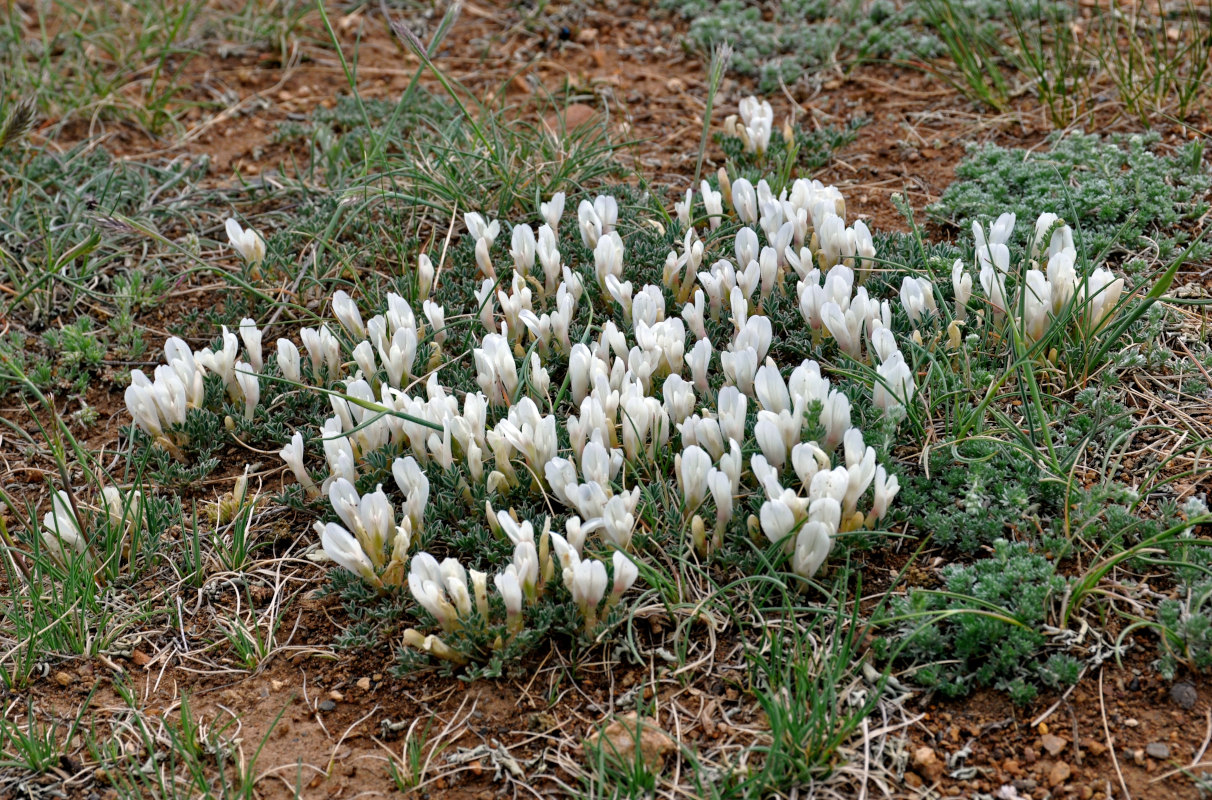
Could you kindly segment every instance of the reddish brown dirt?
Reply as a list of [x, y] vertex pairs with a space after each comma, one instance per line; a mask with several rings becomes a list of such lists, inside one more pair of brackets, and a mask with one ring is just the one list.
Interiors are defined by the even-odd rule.
[[[734, 688], [710, 687], [710, 694], [637, 669], [579, 665], [574, 683], [556, 651], [523, 666], [522, 677], [468, 683], [427, 673], [400, 680], [389, 676], [392, 654], [378, 651], [333, 657], [328, 648], [335, 631], [348, 623], [336, 601], [304, 594], [286, 617], [284, 649], [256, 671], [209, 675], [197, 673], [186, 652], [217, 633], [206, 621], [162, 620], [165, 632], [144, 641], [129, 658], [112, 659], [138, 689], [147, 715], [175, 719], [177, 698], [188, 694], [195, 717], [220, 726], [235, 714], [242, 720], [234, 733], [246, 758], [264, 741], [257, 764], [259, 796], [347, 798], [390, 791], [385, 758], [401, 758], [406, 740], [380, 723], [433, 718], [431, 741], [449, 724], [452, 730], [425, 777], [430, 797], [477, 798], [519, 793], [514, 777], [480, 758], [453, 769], [444, 759], [464, 748], [502, 745], [523, 767], [531, 788], [556, 793], [582, 755], [572, 745], [602, 719], [621, 693], [640, 685], [658, 685], [660, 722], [691, 749], [745, 734], [740, 729], [756, 722]], [[527, 21], [513, 3], [467, 3], [437, 62], [481, 99], [500, 89], [518, 117], [535, 121], [552, 115], [551, 99], [570, 97], [601, 112], [615, 136], [637, 142], [623, 152], [650, 183], [681, 188], [692, 176], [705, 96], [704, 63], [675, 45], [685, 24], [644, 3], [622, 4], [612, 11], [551, 7], [539, 21]], [[941, 778], [941, 794], [964, 797], [1013, 784], [1021, 796], [1118, 797], [1121, 775], [1133, 797], [1195, 797], [1196, 790], [1187, 778], [1157, 779], [1201, 752], [1212, 711], [1212, 685], [1191, 677], [1199, 698], [1189, 710], [1170, 701], [1170, 688], [1142, 661], [1122, 670], [1111, 666], [1092, 674], [1039, 726], [1030, 725], [1057, 697], [1020, 710], [999, 693], [982, 692], [960, 703], [929, 702], [911, 733], [909, 770], [896, 792], [915, 796], [938, 775], [923, 746], [938, 760], [971, 742], [972, 778]], [[982, 117], [953, 89], [926, 72], [887, 66], [864, 66], [847, 75], [827, 76], [775, 99], [777, 117], [792, 113], [803, 124], [842, 124], [859, 115], [871, 120], [817, 177], [843, 188], [851, 216], [864, 217], [878, 230], [906, 228], [887, 198], [903, 191], [918, 214], [949, 185], [968, 141], [1036, 147], [1047, 129], [1042, 112], [1024, 100], [1015, 113]], [[225, 58], [206, 48], [187, 65], [188, 100], [206, 101], [230, 91], [239, 101], [218, 113], [201, 107], [184, 115], [181, 135], [158, 141], [123, 123], [69, 122], [56, 137], [60, 147], [96, 134], [123, 158], [140, 159], [207, 154], [215, 183], [290, 168], [306, 156], [270, 141], [278, 125], [349, 89], [333, 51], [310, 44], [299, 61], [284, 66], [267, 54], [249, 52]], [[95, 685], [91, 712], [102, 723], [122, 717], [109, 666], [98, 660], [71, 659], [51, 665], [48, 677], [6, 700], [69, 720]], [[333, 17], [346, 54], [359, 42], [359, 90], [365, 97], [396, 98], [419, 65], [388, 30], [377, 11]], [[105, 777], [82, 763], [66, 763], [33, 783], [60, 786], [72, 797], [108, 797]], [[120, 394], [109, 384], [87, 398], [103, 414], [99, 432], [76, 428], [90, 448], [114, 443], [122, 415]], [[49, 462], [31, 458], [9, 437], [2, 451], [9, 468], [3, 480], [36, 489]], [[746, 82], [727, 78], [717, 101], [718, 119], [751, 89]], [[1150, 742], [1168, 745], [1169, 759], [1136, 758]], [[1046, 751], [1045, 734], [1065, 740], [1056, 756]], [[1107, 748], [1105, 723], [1118, 753], [1118, 772]], [[706, 165], [714, 170], [722, 156], [713, 144]], [[319, 584], [319, 571], [305, 567], [299, 574]], [[928, 570], [913, 579], [926, 584], [936, 579]], [[25, 420], [20, 409], [8, 408], [5, 417]], [[1168, 128], [1166, 141], [1178, 141], [1180, 130]], [[1110, 118], [1092, 127], [1127, 125]], [[160, 320], [142, 320], [160, 331]], [[183, 604], [199, 600], [182, 592]]]

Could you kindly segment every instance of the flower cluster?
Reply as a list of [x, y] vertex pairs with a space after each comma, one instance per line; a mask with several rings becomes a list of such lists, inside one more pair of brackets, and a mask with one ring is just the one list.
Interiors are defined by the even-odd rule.
[[[1104, 325], [1117, 305], [1124, 287], [1124, 278], [1116, 278], [1106, 267], [1099, 267], [1083, 278], [1077, 270], [1078, 254], [1074, 245], [1072, 230], [1056, 214], [1044, 213], [1036, 220], [1030, 253], [1031, 262], [1016, 293], [1007, 286], [1011, 270], [1011, 255], [1008, 245], [1016, 223], [1015, 214], [1001, 214], [987, 232], [978, 222], [972, 226], [979, 283], [988, 302], [989, 312], [996, 324], [1012, 315], [1026, 342], [1033, 343], [1042, 339], [1054, 320], [1065, 318], [1066, 311], [1073, 309], [1072, 323], [1081, 336], [1090, 337]], [[967, 318], [967, 306], [973, 294], [973, 280], [958, 259], [952, 267], [952, 283], [956, 300], [955, 319], [961, 322]]]
[[[681, 240], [665, 257], [659, 284], [629, 281], [638, 272], [618, 227], [619, 202], [605, 195], [578, 203], [575, 229], [592, 260], [569, 265], [559, 247], [564, 194], [539, 204], [537, 229], [528, 221], [511, 225], [505, 259], [497, 243], [503, 224], [473, 212], [463, 216], [480, 275], [474, 306], [452, 314], [430, 296], [439, 279], [431, 259], [420, 253], [415, 273], [420, 310], [395, 293], [386, 295], [386, 310], [364, 321], [356, 300], [341, 290], [331, 300], [338, 327], [302, 328], [302, 350], [286, 337], [277, 341], [277, 366], [286, 381], [328, 387], [332, 413], [318, 428], [327, 476], [320, 482], [307, 470], [304, 431], [295, 432], [280, 454], [308, 496], [326, 495], [337, 520], [315, 526], [331, 560], [378, 588], [407, 585], [413, 597], [447, 633], [501, 615], [511, 636], [522, 627], [526, 608], [551, 591], [572, 599], [588, 630], [637, 578], [637, 532], [652, 515], [634, 475], [672, 467], [688, 544], [706, 555], [724, 543], [741, 503], [761, 501], [759, 516], [748, 523], [786, 553], [791, 570], [807, 579], [819, 571], [839, 534], [873, 527], [885, 517], [900, 485], [851, 420], [851, 399], [815, 359], [780, 364], [774, 325], [765, 312], [776, 296], [790, 295], [815, 348], [832, 342], [844, 358], [865, 366], [872, 403], [896, 420], [917, 401], [916, 372], [894, 331], [894, 300], [873, 296], [866, 285], [876, 263], [876, 245], [863, 221], [845, 222], [845, 201], [837, 188], [801, 178], [776, 193], [765, 180], [732, 179], [721, 169], [717, 188], [706, 181], [676, 204]], [[1007, 284], [1013, 216], [1000, 218], [987, 233], [977, 227], [978, 282], [957, 262], [952, 272], [957, 324], [967, 318], [976, 283], [989, 303], [983, 317], [1017, 319], [1032, 340], [1072, 302], [1080, 305], [1076, 324], [1091, 332], [1104, 323], [1124, 284], [1103, 270], [1079, 280], [1070, 231], [1047, 214], [1037, 223], [1035, 257], [1046, 257], [1046, 268], [1027, 271], [1017, 305]], [[536, 538], [534, 523], [486, 506], [486, 523], [513, 546], [512, 560], [493, 576], [494, 596], [488, 592], [488, 574], [411, 549], [423, 529], [433, 471], [454, 471], [490, 497], [540, 493], [565, 520], [563, 533], [552, 532], [550, 515]], [[246, 319], [235, 336], [224, 329], [221, 349], [195, 352], [171, 339], [154, 383], [139, 375], [127, 395], [136, 424], [159, 442], [201, 398], [201, 375], [212, 372], [252, 417], [262, 365], [260, 331]], [[469, 349], [474, 391], [457, 393], [440, 381], [437, 366], [451, 324], [483, 329]], [[904, 275], [896, 307], [913, 330], [942, 317], [931, 280]], [[730, 125], [758, 152], [765, 152], [773, 120], [769, 105], [750, 98]], [[390, 464], [396, 489], [357, 493], [358, 479], [374, 471], [368, 460]], [[405, 641], [434, 655], [456, 661], [463, 657], [436, 637], [410, 631]], [[736, 228], [724, 254], [700, 237], [696, 223], [718, 232], [727, 221]], [[599, 319], [574, 341], [573, 330], [595, 313]], [[242, 339], [246, 361], [237, 361]]]

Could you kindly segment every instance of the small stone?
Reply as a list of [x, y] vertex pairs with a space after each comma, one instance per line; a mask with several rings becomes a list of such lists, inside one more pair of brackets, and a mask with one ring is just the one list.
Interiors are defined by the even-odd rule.
[[63, 671], [59, 671], [54, 676], [54, 681], [62, 687], [67, 687], [76, 682], [75, 677], [68, 673]]
[[1071, 772], [1071, 767], [1067, 762], [1059, 761], [1054, 764], [1049, 774], [1049, 785], [1054, 788], [1062, 784], [1069, 779]]
[[271, 679], [270, 683], [272, 691], [276, 692], [281, 690], [285, 686], [285, 682], [280, 680], [275, 679]]
[[147, 665], [151, 661], [151, 657], [149, 655], [138, 649], [133, 649], [131, 656], [131, 660], [136, 666], [143, 667]]
[[329, 712], [334, 710], [336, 706], [335, 702], [329, 699], [323, 700], [325, 701], [320, 702], [318, 707], [320, 711], [325, 712]]
[[920, 789], [924, 784], [922, 778], [912, 771], [907, 771], [904, 776], [904, 780], [905, 784], [914, 789]]
[[1193, 708], [1198, 700], [1198, 693], [1194, 686], [1188, 682], [1181, 682], [1176, 684], [1171, 689], [1170, 696], [1173, 702], [1185, 709], [1189, 709]]
[[328, 691], [327, 697], [331, 700], [335, 702], [340, 702], [345, 699], [343, 694], [339, 691], [335, 690]]
[[639, 756], [651, 771], [660, 772], [663, 768], [666, 756], [677, 749], [673, 738], [653, 722], [639, 719], [635, 712], [629, 712], [611, 721], [604, 728], [594, 731], [587, 739], [583, 749], [588, 757], [596, 749], [601, 748], [601, 752], [620, 759], [625, 764], [633, 763], [638, 746]]
[[1146, 753], [1149, 757], [1161, 760], [1169, 758], [1170, 754], [1170, 749], [1167, 744], [1159, 742], [1154, 742], [1146, 745]]
[[596, 109], [586, 104], [575, 103], [568, 106], [562, 113], [558, 112], [552, 114], [544, 119], [543, 124], [546, 131], [554, 139], [559, 139], [566, 135], [601, 119]]
[[933, 783], [940, 780], [946, 765], [938, 758], [933, 749], [927, 746], [923, 746], [916, 749], [913, 754], [913, 764], [917, 772], [927, 781]]
[[371, 680], [367, 677], [363, 677], [356, 682], [356, 686], [361, 690], [365, 692], [370, 690], [371, 686]]
[[1133, 760], [1137, 765], [1142, 767], [1146, 765], [1144, 750], [1140, 749], [1136, 749], [1131, 752]]
[[1104, 743], [1091, 737], [1082, 738], [1082, 747], [1095, 756], [1099, 756], [1106, 752], [1106, 747]]
[[1052, 756], [1057, 756], [1067, 746], [1068, 742], [1064, 739], [1055, 735], [1046, 733], [1041, 738], [1041, 743], [1044, 749]]

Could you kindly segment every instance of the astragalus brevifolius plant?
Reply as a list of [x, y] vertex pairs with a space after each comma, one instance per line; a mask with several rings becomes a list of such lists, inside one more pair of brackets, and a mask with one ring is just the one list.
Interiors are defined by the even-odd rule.
[[[402, 640], [420, 652], [457, 664], [493, 661], [553, 629], [595, 637], [648, 564], [646, 545], [659, 536], [687, 557], [710, 559], [731, 545], [757, 546], [806, 592], [842, 534], [878, 529], [899, 491], [899, 480], [856, 421], [879, 429], [881, 451], [921, 430], [928, 412], [919, 383], [957, 358], [978, 329], [1009, 354], [1038, 345], [1039, 360], [1062, 357], [1041, 347], [1059, 337], [1096, 338], [1122, 303], [1123, 280], [1080, 264], [1070, 229], [1053, 215], [1041, 215], [1020, 265], [1012, 264], [1013, 215], [1002, 215], [988, 231], [977, 224], [972, 265], [958, 259], [939, 277], [899, 274], [882, 262], [871, 233], [860, 219], [847, 226], [844, 200], [837, 188], [801, 178], [776, 189], [723, 171], [686, 194], [672, 217], [622, 220], [617, 197], [581, 199], [572, 218], [560, 192], [513, 225], [466, 212], [468, 276], [422, 252], [408, 269], [409, 298], [391, 291], [370, 316], [344, 289], [331, 295], [331, 319], [278, 340], [268, 360], [255, 319], [223, 332], [218, 346], [193, 352], [181, 339], [170, 339], [152, 381], [136, 371], [126, 398], [136, 425], [158, 447], [180, 459], [191, 408], [226, 414], [229, 429], [264, 418], [262, 391], [327, 397], [331, 417], [300, 419], [278, 446], [298, 485], [295, 498], [315, 500], [325, 519], [314, 524], [324, 554], [377, 593], [407, 590], [415, 623]], [[746, 135], [760, 151], [773, 123], [767, 107], [750, 98], [740, 109]], [[228, 227], [233, 246], [251, 263], [265, 258], [264, 240], [233, 222]], [[791, 309], [776, 327], [771, 313]]]

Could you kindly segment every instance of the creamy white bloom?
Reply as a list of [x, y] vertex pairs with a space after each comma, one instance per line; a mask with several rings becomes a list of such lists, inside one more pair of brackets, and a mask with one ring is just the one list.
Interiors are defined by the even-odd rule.
[[322, 524], [318, 522], [314, 525], [321, 536], [322, 548], [331, 560], [368, 583], [377, 586], [381, 586], [381, 581], [376, 573], [373, 565], [354, 536], [343, 527], [335, 523]]
[[723, 197], [721, 192], [713, 190], [707, 180], [703, 179], [700, 184], [700, 192], [702, 196], [705, 209], [709, 217], [709, 225], [712, 230], [716, 230], [722, 222], [723, 216]]
[[679, 488], [684, 500], [684, 508], [687, 513], [691, 512], [704, 501], [707, 491], [707, 478], [712, 465], [712, 459], [702, 448], [692, 444], [675, 457], [675, 471]]
[[913, 375], [900, 350], [876, 368], [879, 378], [873, 386], [873, 400], [876, 406], [886, 411], [905, 406], [912, 400], [915, 392], [915, 384]]
[[243, 341], [250, 365], [255, 372], [261, 372], [263, 365], [262, 354], [262, 331], [256, 327], [255, 319], [245, 318], [240, 321], [238, 332]]
[[254, 417], [255, 410], [260, 398], [260, 390], [258, 377], [249, 364], [242, 362], [235, 362], [234, 371], [236, 381], [244, 398], [244, 418], [251, 421]]
[[363, 339], [367, 336], [360, 312], [356, 304], [347, 292], [338, 289], [334, 294], [332, 300], [332, 310], [337, 319], [351, 336], [356, 339]]
[[542, 202], [540, 205], [540, 214], [544, 219], [545, 223], [554, 231], [558, 230], [558, 225], [564, 211], [566, 196], [565, 192], [558, 192], [554, 194], [549, 202]]
[[731, 186], [731, 203], [737, 215], [742, 222], [749, 225], [755, 224], [758, 220], [758, 210], [756, 193], [751, 182], [744, 178], [738, 178]]
[[612, 602], [616, 602], [635, 582], [638, 577], [638, 568], [628, 555], [617, 549], [612, 556], [613, 578], [611, 591]]
[[952, 284], [955, 301], [955, 307], [954, 318], [962, 323], [967, 317], [967, 305], [972, 295], [973, 285], [972, 277], [964, 268], [963, 261], [957, 258], [952, 267]]
[[43, 530], [41, 536], [43, 545], [57, 562], [65, 565], [69, 559], [69, 553], [78, 555], [84, 553], [87, 548], [87, 544], [78, 524], [67, 492], [61, 489], [55, 492], [51, 498], [51, 511], [43, 516]]
[[295, 431], [292, 435], [291, 441], [282, 448], [279, 455], [291, 470], [297, 482], [302, 485], [307, 495], [313, 497], [319, 495], [319, 490], [306, 469], [303, 462], [304, 450], [303, 437], [299, 431]]
[[569, 589], [574, 600], [588, 624], [592, 625], [596, 619], [596, 611], [605, 595], [609, 582], [604, 563], [595, 559], [587, 559], [579, 562], [572, 570]]
[[257, 267], [262, 263], [266, 254], [266, 244], [258, 232], [251, 228], [244, 229], [235, 219], [229, 218], [224, 222], [230, 245], [237, 251], [250, 267]]
[[300, 364], [300, 354], [296, 345], [290, 339], [280, 338], [277, 341], [277, 361], [279, 369], [283, 377], [295, 383], [302, 383]]
[[524, 596], [516, 571], [512, 565], [508, 565], [505, 571], [494, 576], [494, 583], [504, 603], [507, 617], [507, 625], [510, 630], [515, 632], [521, 627]]
[[464, 214], [464, 221], [472, 238], [477, 241], [486, 241], [488, 249], [492, 247], [500, 231], [500, 224], [498, 220], [487, 221], [484, 216], [477, 212], [469, 212]]

